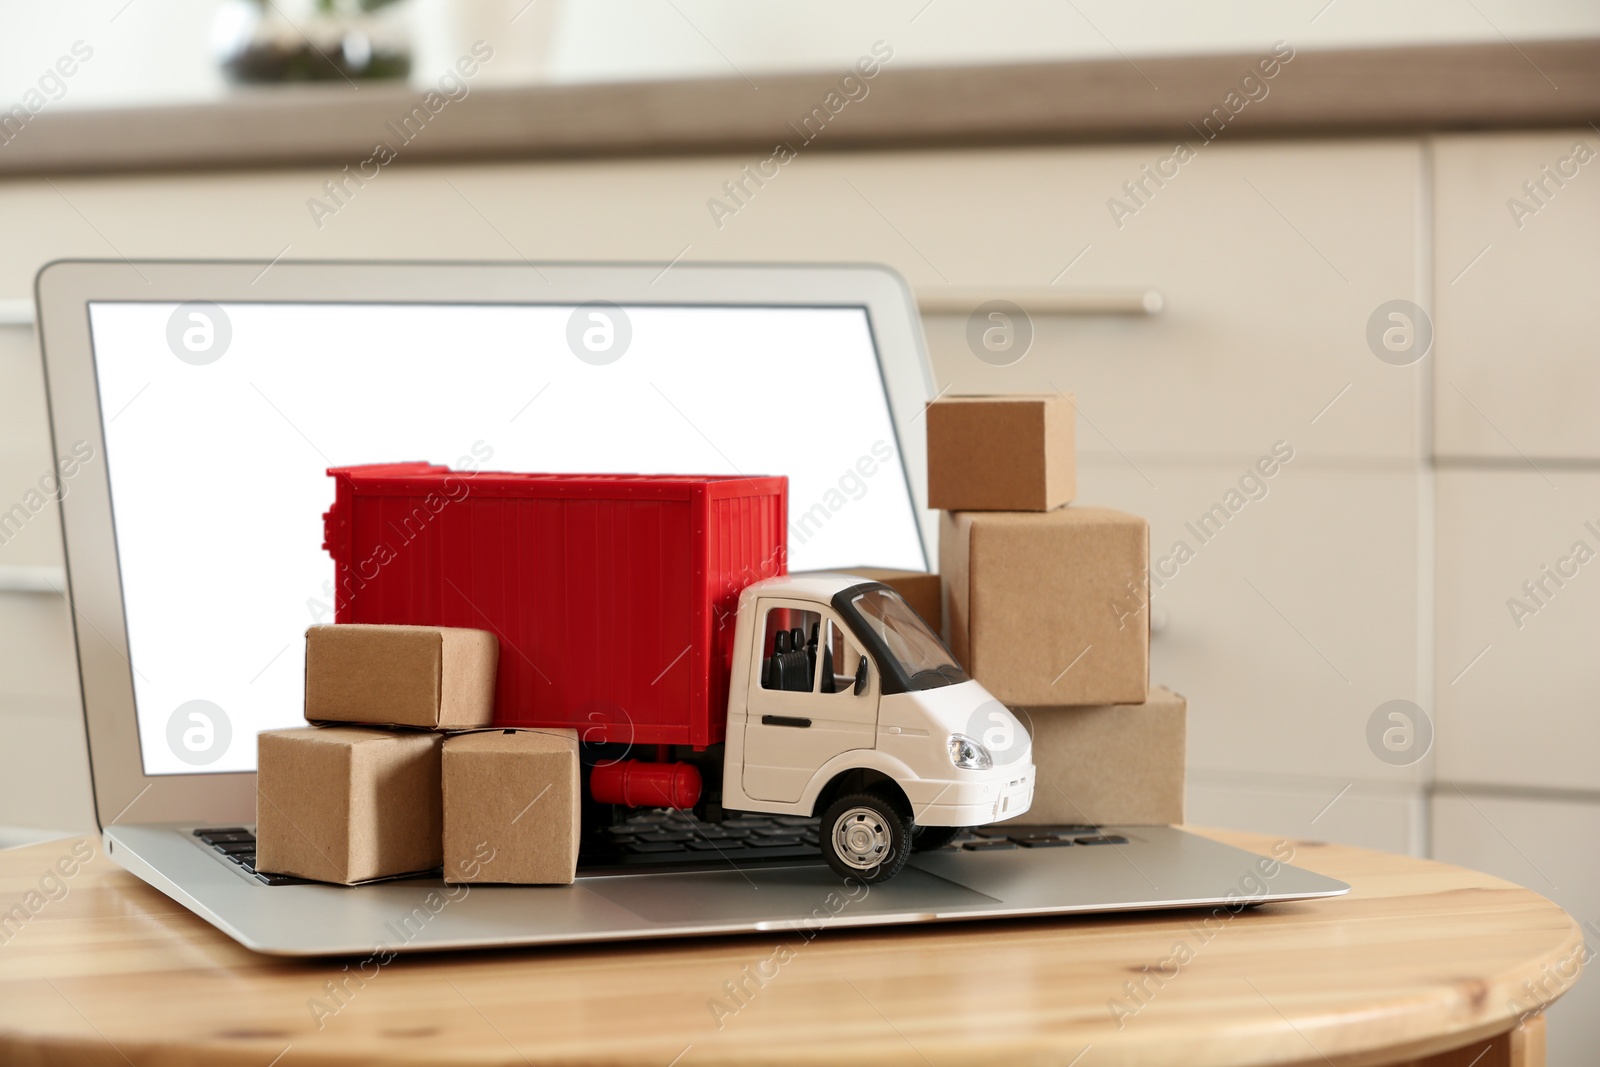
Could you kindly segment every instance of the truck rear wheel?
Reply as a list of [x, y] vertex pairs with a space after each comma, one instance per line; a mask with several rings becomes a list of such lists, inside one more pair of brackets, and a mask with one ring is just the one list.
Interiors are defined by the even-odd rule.
[[870, 884], [890, 880], [904, 866], [909, 852], [910, 822], [892, 803], [873, 793], [856, 793], [841, 797], [828, 807], [821, 822], [820, 847], [829, 866], [838, 874]]

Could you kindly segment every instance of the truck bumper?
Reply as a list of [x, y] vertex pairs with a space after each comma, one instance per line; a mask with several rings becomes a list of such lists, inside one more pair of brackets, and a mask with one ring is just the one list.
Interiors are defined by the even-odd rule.
[[1021, 815], [1030, 809], [1036, 778], [1035, 766], [1029, 763], [1019, 767], [1004, 768], [993, 777], [977, 781], [919, 782], [918, 796], [911, 796], [916, 824], [928, 826], [979, 826], [1010, 819]]

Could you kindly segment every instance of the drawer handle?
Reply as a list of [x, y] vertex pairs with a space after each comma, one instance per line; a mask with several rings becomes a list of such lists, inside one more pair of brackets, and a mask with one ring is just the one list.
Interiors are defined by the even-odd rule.
[[1116, 315], [1137, 316], [1154, 316], [1164, 309], [1164, 296], [1154, 289], [1080, 290], [1044, 288], [1013, 288], [971, 289], [951, 288], [918, 292], [917, 298], [920, 311], [926, 315], [969, 315], [984, 303], [995, 300], [1004, 300], [1018, 305], [1031, 315], [1090, 316]]
[[64, 595], [66, 587], [66, 571], [62, 566], [17, 564], [13, 565], [0, 565], [0, 594], [31, 594]]
[[34, 307], [33, 300], [28, 298], [18, 299], [0, 299], [0, 326], [31, 326], [34, 322]]

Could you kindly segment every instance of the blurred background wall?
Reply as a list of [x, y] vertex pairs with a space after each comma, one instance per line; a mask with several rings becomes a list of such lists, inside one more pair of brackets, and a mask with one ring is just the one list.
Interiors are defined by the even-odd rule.
[[[502, 30], [515, 17], [509, 50], [518, 54], [516, 69], [502, 79], [538, 74], [560, 83], [726, 75], [737, 69], [772, 71], [844, 68], [881, 38], [893, 41], [899, 64], [934, 65], [1251, 51], [1280, 38], [1309, 49], [1592, 37], [1600, 32], [1600, 7], [1585, 0], [1483, 1], [1420, 0], [1400, 6], [1372, 0], [1256, 0], [1200, 5], [1173, 0], [1132, 5], [1103, 0], [1004, 0], [980, 5], [948, 0], [901, 0], [864, 7], [846, 0], [819, 0], [752, 7], [736, 0], [584, 0], [414, 0], [405, 16], [418, 27], [417, 79], [425, 81], [451, 61], [460, 49], [434, 62], [426, 46], [485, 26]], [[0, 47], [0, 99], [13, 100], [75, 39], [107, 44], [75, 81], [64, 106], [110, 106], [193, 99], [219, 94], [226, 86], [208, 52], [216, 15], [234, 0], [86, 0], [80, 4], [8, 4]], [[312, 7], [312, 0], [275, 0], [274, 7], [298, 21]]]

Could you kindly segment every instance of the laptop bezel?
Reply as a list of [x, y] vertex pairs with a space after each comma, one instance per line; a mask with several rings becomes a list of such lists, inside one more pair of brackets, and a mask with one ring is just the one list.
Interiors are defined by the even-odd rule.
[[914, 298], [903, 278], [890, 268], [873, 265], [450, 262], [61, 260], [45, 265], [34, 281], [52, 444], [56, 463], [85, 443], [94, 450], [59, 503], [70, 612], [98, 824], [166, 822], [248, 822], [254, 819], [255, 775], [250, 772], [146, 776], [142, 763], [94, 355], [88, 308], [91, 302], [235, 302], [290, 303], [576, 304], [597, 299], [615, 303], [698, 306], [859, 307], [866, 310], [926, 557], [935, 551], [936, 520], [927, 508], [926, 449], [919, 416], [935, 391]]

